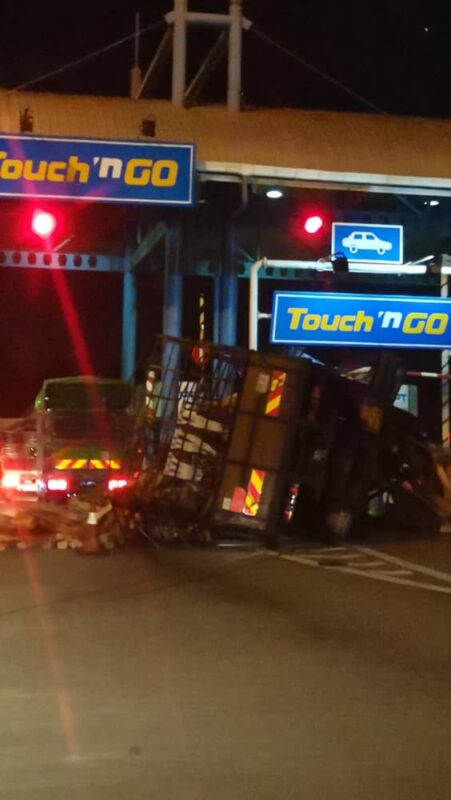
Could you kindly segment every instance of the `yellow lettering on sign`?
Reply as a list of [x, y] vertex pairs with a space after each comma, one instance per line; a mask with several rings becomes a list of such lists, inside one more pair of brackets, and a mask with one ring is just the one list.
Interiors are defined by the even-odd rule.
[[155, 164], [153, 168], [151, 181], [153, 186], [168, 187], [173, 187], [176, 183], [178, 172], [178, 165], [176, 161], [170, 160], [160, 160], [155, 162]]
[[296, 308], [292, 307], [287, 309], [287, 313], [292, 316], [291, 317], [290, 325], [289, 326], [290, 330], [296, 330], [299, 328], [301, 317], [303, 314], [307, 313], [308, 309], [306, 308]]
[[425, 325], [424, 321], [428, 316], [426, 312], [410, 312], [406, 317], [403, 323], [402, 329], [403, 333], [410, 334], [418, 334], [423, 332]]
[[22, 175], [23, 167], [23, 162], [17, 159], [5, 159], [2, 163], [0, 169], [0, 177], [5, 180], [15, 180], [19, 179]]
[[439, 335], [443, 334], [446, 330], [448, 323], [449, 319], [448, 314], [444, 313], [432, 313], [427, 321], [425, 328], [426, 333], [433, 335]]
[[136, 158], [130, 160], [127, 164], [124, 177], [124, 181], [126, 185], [141, 186], [148, 185], [151, 181], [151, 168], [153, 164], [153, 160], [149, 159], [140, 159]]
[[48, 161], [39, 161], [38, 167], [36, 171], [34, 171], [34, 164], [32, 160], [26, 159], [24, 166], [23, 176], [26, 180], [35, 181], [41, 181], [45, 180], [48, 165]]
[[67, 163], [66, 180], [71, 183], [76, 181], [78, 175], [78, 183], [88, 183], [90, 170], [88, 164], [79, 160], [77, 156], [70, 156]]
[[310, 313], [305, 316], [302, 323], [302, 327], [304, 330], [313, 331], [318, 329], [321, 325], [321, 315], [317, 314]]
[[340, 315], [334, 315], [332, 321], [329, 321], [329, 314], [323, 314], [321, 321], [321, 330], [326, 331], [334, 331], [338, 330], [339, 323], [340, 319]]
[[365, 312], [360, 309], [357, 313], [354, 327], [354, 331], [360, 332], [363, 326], [365, 332], [370, 333], [373, 327], [374, 320], [371, 316], [365, 315]]
[[65, 178], [65, 174], [67, 165], [66, 162], [53, 161], [49, 163], [47, 174], [47, 180], [51, 182], [64, 182]]
[[343, 315], [340, 320], [339, 326], [339, 330], [343, 332], [353, 332], [354, 328], [354, 323], [356, 318], [355, 315]]

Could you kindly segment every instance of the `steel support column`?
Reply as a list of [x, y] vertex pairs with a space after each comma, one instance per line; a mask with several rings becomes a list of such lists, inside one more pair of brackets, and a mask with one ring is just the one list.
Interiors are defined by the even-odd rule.
[[167, 224], [165, 239], [164, 297], [163, 302], [163, 334], [178, 337], [182, 335], [183, 282], [182, 270], [180, 262], [181, 228], [180, 222], [172, 221]]
[[233, 226], [227, 232], [219, 282], [219, 343], [224, 345], [235, 346], [237, 339], [237, 307], [238, 303], [237, 236], [236, 231]]
[[134, 373], [136, 364], [136, 335], [137, 319], [136, 296], [136, 278], [134, 273], [131, 269], [130, 255], [128, 254], [125, 260], [125, 267], [123, 279], [123, 298], [122, 321], [122, 348], [121, 371], [122, 378], [126, 380], [131, 379]]
[[176, 106], [181, 107], [184, 105], [186, 74], [186, 49], [187, 27], [186, 15], [187, 13], [187, 0], [174, 0], [174, 22], [173, 45], [172, 95], [172, 103]]
[[228, 72], [227, 103], [229, 111], [236, 112], [240, 111], [241, 95], [241, 60], [242, 56], [241, 52], [242, 42], [242, 0], [230, 0], [229, 5], [230, 24], [229, 33], [229, 49]]
[[216, 345], [220, 343], [220, 291], [221, 287], [220, 280], [220, 276], [216, 273], [213, 278], [213, 341]]

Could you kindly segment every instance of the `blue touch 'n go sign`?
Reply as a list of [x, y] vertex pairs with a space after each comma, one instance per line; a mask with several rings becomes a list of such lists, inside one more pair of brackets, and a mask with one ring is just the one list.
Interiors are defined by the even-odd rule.
[[387, 225], [333, 222], [332, 227], [331, 253], [343, 252], [349, 262], [371, 263], [378, 264], [403, 264], [403, 227], [398, 225]]
[[22, 196], [61, 199], [77, 199], [84, 198], [95, 201], [187, 206], [193, 205], [194, 167], [194, 145], [156, 142], [126, 141], [3, 135], [0, 139], [0, 196]]
[[270, 339], [273, 344], [292, 344], [416, 348], [430, 348], [445, 349], [451, 347], [451, 299], [434, 298], [322, 293], [274, 292]]

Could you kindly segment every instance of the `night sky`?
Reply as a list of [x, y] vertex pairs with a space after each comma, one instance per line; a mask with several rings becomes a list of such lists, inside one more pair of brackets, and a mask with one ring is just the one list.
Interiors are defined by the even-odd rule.
[[[451, 10], [446, 0], [381, 0], [303, 1], [244, 0], [244, 13], [254, 22], [255, 32], [245, 34], [243, 42], [243, 105], [248, 106], [279, 106], [360, 111], [367, 110], [364, 105], [262, 39], [257, 32], [263, 33], [369, 101], [378, 111], [396, 114], [451, 117]], [[171, 0], [143, 0], [132, 5], [128, 0], [71, 4], [43, 1], [31, 4], [3, 3], [0, 15], [0, 86], [5, 89], [15, 88], [132, 32], [135, 11], [140, 11], [142, 27], [155, 23], [172, 8]], [[64, 316], [51, 276], [36, 270], [3, 270], [0, 274], [0, 366], [3, 378], [0, 399], [0, 416], [17, 416], [30, 405], [44, 377], [75, 373], [79, 371]], [[78, 312], [81, 326], [89, 343], [94, 369], [105, 375], [118, 375], [121, 301], [119, 276], [65, 275]], [[86, 64], [30, 86], [33, 90], [114, 95], [128, 95], [132, 42], [128, 42]], [[140, 347], [143, 352], [161, 323], [161, 278], [147, 278], [140, 294]], [[202, 30], [191, 34], [189, 69], [194, 70], [213, 40], [211, 32]], [[165, 25], [141, 38], [141, 67], [146, 68], [165, 29]], [[225, 65], [202, 97], [203, 102], [223, 102]], [[225, 12], [228, 8], [226, 0], [190, 0], [190, 10]], [[160, 85], [158, 96], [169, 97], [170, 71]], [[5, 239], [4, 216], [0, 220]]]
[[[448, 89], [451, 69], [451, 12], [448, 0], [319, 0], [244, 0], [244, 12], [253, 21], [256, 28], [368, 99], [383, 111], [401, 114], [451, 116], [451, 94]], [[126, 35], [133, 29], [135, 11], [141, 11], [142, 27], [157, 21], [172, 8], [172, 0], [125, 0], [67, 3], [42, 0], [38, 3], [3, 3], [0, 18], [0, 85], [11, 88]], [[358, 110], [360, 105], [249, 32], [244, 39], [244, 101], [251, 105], [277, 105]], [[82, 67], [35, 85], [42, 90], [124, 94], [128, 91], [128, 74], [133, 46], [127, 43]], [[163, 28], [145, 36], [142, 43], [142, 67], [148, 63], [161, 37]], [[190, 0], [190, 10], [224, 12], [227, 8], [227, 0]], [[194, 52], [201, 56], [210, 39], [207, 31], [195, 33]], [[218, 88], [212, 85], [209, 96], [214, 100]]]

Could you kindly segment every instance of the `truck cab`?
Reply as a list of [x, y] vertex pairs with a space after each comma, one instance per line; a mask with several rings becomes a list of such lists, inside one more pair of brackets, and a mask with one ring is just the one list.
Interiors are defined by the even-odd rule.
[[123, 380], [80, 376], [45, 381], [35, 401], [38, 482], [37, 487], [38, 496], [53, 500], [62, 500], [72, 495], [103, 494], [125, 487], [129, 482], [127, 453], [130, 443], [133, 420], [131, 386]]

